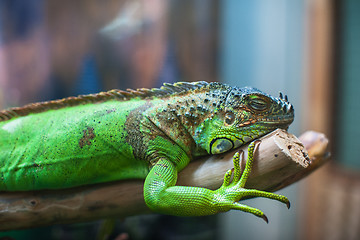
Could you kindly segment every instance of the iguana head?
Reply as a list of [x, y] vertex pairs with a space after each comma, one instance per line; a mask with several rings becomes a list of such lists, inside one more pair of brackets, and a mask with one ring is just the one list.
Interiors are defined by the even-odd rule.
[[214, 112], [213, 116], [205, 120], [199, 127], [196, 132], [200, 134], [194, 138], [197, 143], [210, 154], [219, 154], [240, 146], [278, 128], [287, 129], [294, 119], [294, 108], [288, 101], [287, 96], [280, 95], [278, 99], [253, 88], [240, 88], [234, 87], [226, 93], [226, 98], [218, 109]]

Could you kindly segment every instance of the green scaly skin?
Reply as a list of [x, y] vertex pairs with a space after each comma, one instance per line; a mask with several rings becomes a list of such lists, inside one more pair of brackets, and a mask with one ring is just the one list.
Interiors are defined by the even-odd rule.
[[[183, 216], [196, 216], [213, 214], [234, 209], [245, 211], [266, 219], [265, 215], [259, 210], [237, 203], [240, 199], [246, 196], [271, 198], [289, 204], [287, 197], [262, 191], [245, 189], [244, 185], [251, 170], [255, 142], [250, 143], [246, 166], [242, 175], [239, 165], [240, 154], [234, 155], [234, 169], [226, 173], [222, 187], [214, 191], [198, 187], [176, 186], [177, 174], [192, 160], [200, 156], [222, 153], [238, 147], [278, 128], [287, 128], [294, 118], [294, 110], [286, 98], [274, 98], [254, 88], [239, 88], [217, 83], [196, 82], [198, 83], [187, 83], [166, 84], [160, 89], [144, 89], [124, 91], [114, 90], [107, 92], [30, 105], [20, 108], [14, 108], [0, 112], [0, 191], [18, 191], [68, 188], [83, 185], [126, 179], [145, 179], [144, 188], [144, 199], [149, 208], [160, 213]], [[229, 179], [234, 174], [232, 183]]]

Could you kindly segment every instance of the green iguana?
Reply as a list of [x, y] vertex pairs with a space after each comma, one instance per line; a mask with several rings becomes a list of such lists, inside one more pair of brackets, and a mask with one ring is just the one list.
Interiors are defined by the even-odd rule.
[[242, 198], [248, 196], [274, 199], [290, 205], [286, 197], [272, 193], [243, 188], [250, 172], [255, 143], [250, 144], [247, 162], [242, 175], [239, 165], [239, 152], [234, 157], [234, 169], [225, 173], [223, 186], [216, 190], [211, 190], [199, 187], [175, 186], [178, 174], [192, 159], [209, 154], [219, 154], [240, 146], [278, 128], [287, 129], [294, 117], [294, 108], [285, 97], [274, 98], [254, 88], [238, 88], [219, 83], [196, 82], [192, 83], [181, 82], [173, 84], [164, 84], [160, 89], [116, 90], [46, 102], [32, 104], [22, 107], [0, 111], [0, 191], [18, 191], [68, 188], [83, 185], [126, 179], [144, 179], [144, 199], [149, 208], [160, 213], [183, 216], [196, 216], [213, 214], [234, 209], [245, 211], [268, 220], [262, 211], [237, 203]]

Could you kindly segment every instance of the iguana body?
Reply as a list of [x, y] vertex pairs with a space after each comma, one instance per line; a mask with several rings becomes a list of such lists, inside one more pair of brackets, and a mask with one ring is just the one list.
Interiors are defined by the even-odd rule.
[[[224, 84], [216, 83], [197, 82], [189, 83], [166, 84], [160, 89], [144, 89], [123, 91], [117, 90], [96, 94], [30, 105], [20, 108], [14, 108], [0, 112], [0, 190], [13, 191], [68, 188], [81, 185], [136, 178], [145, 179], [144, 190], [145, 201], [150, 208], [159, 212], [176, 215], [205, 215], [232, 209], [238, 209], [251, 212], [256, 215], [262, 217], [263, 213], [237, 203], [248, 189], [243, 189], [246, 179], [239, 185], [227, 183], [220, 189], [213, 191], [203, 188], [176, 186], [177, 174], [193, 159], [199, 156], [222, 153], [259, 137], [277, 128], [287, 128], [294, 118], [293, 106], [283, 99], [277, 99], [251, 88], [234, 88]], [[287, 199], [279, 195], [257, 191], [251, 192], [251, 196], [264, 196], [288, 203]]]

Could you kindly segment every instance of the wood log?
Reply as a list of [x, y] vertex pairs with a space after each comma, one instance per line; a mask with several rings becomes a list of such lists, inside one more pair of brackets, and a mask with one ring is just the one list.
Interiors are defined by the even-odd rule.
[[[81, 222], [105, 218], [119, 218], [139, 214], [150, 213], [143, 200], [143, 180], [128, 180], [124, 181], [93, 185], [61, 190], [54, 190], [19, 192], [0, 192], [0, 231], [27, 228], [48, 225]], [[314, 132], [307, 132], [300, 137], [302, 144], [299, 139], [283, 130], [277, 130], [259, 139], [262, 140], [256, 150], [254, 164], [249, 178], [246, 187], [269, 191], [276, 191], [297, 181], [304, 177], [324, 163], [328, 158], [327, 148], [328, 142], [326, 137], [322, 134]], [[215, 189], [221, 186], [225, 172], [233, 167], [232, 156], [238, 149], [225, 154], [212, 156], [192, 162], [179, 174], [178, 185], [195, 186]], [[247, 145], [239, 149], [244, 151], [246, 160], [247, 152]]]

